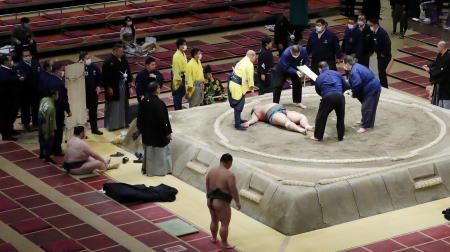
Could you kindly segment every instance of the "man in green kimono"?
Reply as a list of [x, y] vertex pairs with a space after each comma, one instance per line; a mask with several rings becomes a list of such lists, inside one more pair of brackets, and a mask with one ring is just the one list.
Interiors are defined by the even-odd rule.
[[50, 90], [48, 96], [41, 99], [39, 107], [38, 119], [39, 131], [40, 157], [41, 159], [44, 158], [46, 162], [52, 163], [57, 164], [50, 156], [52, 148], [53, 139], [55, 134], [56, 126], [56, 117], [55, 106], [54, 102], [59, 99], [59, 95], [58, 91], [54, 90]]

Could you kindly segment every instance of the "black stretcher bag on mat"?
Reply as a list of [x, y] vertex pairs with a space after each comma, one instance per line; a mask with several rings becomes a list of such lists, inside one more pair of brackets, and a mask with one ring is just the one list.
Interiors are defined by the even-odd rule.
[[124, 183], [106, 183], [103, 185], [103, 189], [106, 195], [121, 203], [128, 203], [141, 201], [148, 202], [171, 202], [175, 201], [178, 190], [175, 188], [162, 184], [155, 187], [151, 186], [148, 187], [143, 184], [135, 185], [131, 185]]

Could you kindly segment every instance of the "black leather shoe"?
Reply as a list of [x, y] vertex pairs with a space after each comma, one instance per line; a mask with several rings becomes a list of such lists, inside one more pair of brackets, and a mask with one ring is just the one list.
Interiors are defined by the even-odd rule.
[[248, 129], [240, 125], [238, 125], [234, 127], [238, 130], [245, 131]]
[[56, 161], [49, 157], [46, 157], [45, 160], [45, 162], [49, 163], [56, 164]]
[[103, 135], [103, 132], [99, 130], [95, 130], [91, 131], [93, 133], [91, 134], [99, 135]]

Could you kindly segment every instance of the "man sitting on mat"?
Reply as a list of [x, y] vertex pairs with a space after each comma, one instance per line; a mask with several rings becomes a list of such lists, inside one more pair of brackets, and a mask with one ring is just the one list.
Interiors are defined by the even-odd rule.
[[308, 122], [308, 120], [305, 115], [302, 114], [295, 111], [289, 111], [285, 109], [282, 105], [275, 103], [270, 103], [263, 105], [255, 105], [251, 112], [252, 118], [247, 122], [242, 124], [242, 126], [247, 128], [253, 124], [257, 123], [259, 121], [263, 121], [273, 125], [284, 127], [290, 131], [297, 132], [306, 135], [307, 130], [313, 131], [314, 129]]
[[119, 167], [119, 163], [110, 164], [110, 159], [106, 160], [98, 154], [92, 150], [88, 144], [82, 140], [85, 136], [84, 127], [82, 126], [78, 126], [74, 128], [74, 136], [68, 141], [65, 154], [63, 167], [67, 170], [67, 172], [75, 175], [88, 174], [94, 171], [98, 171], [102, 172], [111, 169], [115, 169]]

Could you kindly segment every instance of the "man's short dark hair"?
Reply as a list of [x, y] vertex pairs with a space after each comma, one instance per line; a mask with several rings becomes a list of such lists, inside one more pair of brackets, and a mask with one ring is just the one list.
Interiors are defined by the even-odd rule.
[[86, 51], [80, 51], [79, 54], [79, 60], [84, 60], [84, 59], [88, 54], [88, 52]]
[[354, 63], [354, 58], [350, 55], [348, 55], [344, 57], [344, 64], [348, 64], [353, 65]]
[[152, 95], [150, 94], [155, 94], [156, 91], [159, 87], [159, 83], [156, 81], [152, 81], [154, 82], [150, 82], [147, 87], [147, 94]]
[[186, 41], [186, 40], [182, 38], [178, 38], [180, 39], [177, 39], [176, 43], [177, 49], [182, 45], [187, 42]]
[[300, 47], [298, 45], [295, 45], [291, 46], [291, 51], [292, 53], [296, 53], [300, 52]]
[[322, 61], [318, 63], [318, 68], [323, 69], [329, 69], [329, 66], [327, 62], [326, 61]]
[[212, 69], [210, 65], [206, 65], [206, 67], [204, 69], [205, 74], [208, 73], [212, 73]]
[[3, 54], [5, 55], [1, 55], [0, 58], [0, 64], [3, 65], [10, 59], [7, 59], [11, 56], [8, 54]]
[[370, 19], [369, 22], [373, 24], [379, 25], [379, 20], [377, 19]]
[[225, 164], [230, 162], [233, 161], [233, 156], [232, 158], [231, 154], [227, 153], [225, 155], [224, 153], [220, 159], [220, 162]]
[[262, 47], [264, 47], [264, 48], [273, 41], [272, 37], [266, 36], [267, 37], [263, 37], [261, 41]]
[[42, 66], [45, 71], [51, 71], [52, 67], [51, 61], [50, 60], [46, 60], [44, 61]]
[[52, 66], [52, 70], [50, 71], [55, 72], [61, 70], [62, 67], [64, 67], [64, 64], [59, 62], [54, 63]]
[[193, 48], [191, 51], [191, 55], [193, 59], [195, 56], [196, 55], [198, 55], [196, 54], [200, 52], [200, 49], [198, 48]]
[[124, 46], [122, 44], [118, 43], [116, 45], [115, 43], [112, 49], [114, 51], [118, 50], [119, 49], [124, 49]]
[[329, 24], [323, 19], [321, 18], [319, 19], [317, 19], [315, 23], [319, 23], [326, 26]]
[[85, 130], [83, 126], [76, 126], [75, 128], [74, 126], [74, 131], [73, 131], [75, 136], [77, 136], [81, 135], [81, 132], [82, 134]]
[[30, 21], [30, 19], [26, 17], [22, 17], [20, 20], [21, 23], [24, 24], [28, 24]]
[[154, 62], [156, 62], [155, 58], [151, 57], [148, 57], [145, 61], [145, 65], [148, 65]]
[[56, 91], [58, 90], [52, 89], [48, 91], [48, 97], [51, 97], [60, 92]]

